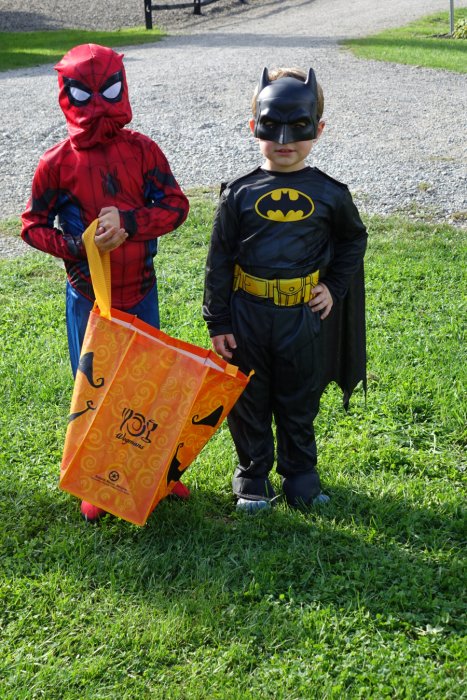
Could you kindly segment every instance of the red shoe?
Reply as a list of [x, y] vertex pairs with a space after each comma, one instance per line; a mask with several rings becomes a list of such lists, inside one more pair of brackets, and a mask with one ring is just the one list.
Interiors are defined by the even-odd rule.
[[180, 481], [176, 482], [174, 487], [170, 494], [172, 496], [176, 497], [180, 499], [186, 500], [190, 498], [190, 490]]
[[85, 501], [82, 501], [80, 510], [82, 515], [86, 521], [91, 523], [96, 522], [104, 515], [107, 514], [105, 510]]

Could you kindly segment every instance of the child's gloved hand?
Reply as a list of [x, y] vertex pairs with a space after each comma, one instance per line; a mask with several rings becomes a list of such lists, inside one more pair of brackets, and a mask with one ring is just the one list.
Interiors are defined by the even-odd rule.
[[323, 321], [328, 316], [331, 311], [333, 304], [332, 296], [329, 290], [325, 284], [319, 283], [313, 290], [313, 298], [308, 303], [308, 304], [313, 312], [321, 311], [320, 317]]
[[216, 353], [221, 356], [224, 360], [228, 360], [232, 359], [233, 354], [232, 352], [237, 346], [235, 339], [233, 334], [225, 334], [221, 335], [215, 336], [211, 338], [213, 347]]
[[128, 233], [120, 227], [120, 215], [118, 209], [115, 206], [102, 208], [99, 214], [98, 221], [98, 226], [95, 238], [96, 245], [100, 252], [109, 252], [119, 247], [128, 237]]

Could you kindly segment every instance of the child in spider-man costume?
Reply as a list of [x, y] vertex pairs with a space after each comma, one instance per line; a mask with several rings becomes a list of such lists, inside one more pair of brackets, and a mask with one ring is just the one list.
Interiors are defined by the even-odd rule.
[[[154, 257], [157, 252], [157, 238], [179, 227], [188, 215], [189, 204], [174, 177], [162, 151], [149, 137], [123, 127], [131, 121], [132, 115], [122, 55], [102, 46], [87, 44], [71, 49], [56, 66], [59, 85], [59, 102], [67, 123], [69, 137], [44, 152], [33, 178], [31, 197], [22, 218], [22, 239], [33, 247], [63, 259], [67, 273], [66, 306], [67, 333], [72, 371], [76, 374], [89, 313], [93, 305], [94, 297], [82, 234], [96, 217], [99, 221], [95, 242], [101, 252], [110, 251], [112, 275], [112, 306], [137, 316], [155, 327], [159, 327], [159, 312]], [[89, 520], [97, 520], [104, 512], [83, 501], [80, 512]], [[187, 498], [190, 492], [179, 482], [174, 490], [175, 495]]]

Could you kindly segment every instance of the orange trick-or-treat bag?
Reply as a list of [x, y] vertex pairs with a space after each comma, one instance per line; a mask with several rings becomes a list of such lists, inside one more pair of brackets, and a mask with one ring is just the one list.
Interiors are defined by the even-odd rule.
[[249, 381], [248, 377], [210, 351], [171, 337], [129, 314], [111, 308], [110, 285], [110, 254], [101, 255], [94, 243], [97, 220], [83, 233], [96, 300], [88, 322], [74, 388], [61, 468], [60, 488], [134, 524], [143, 525], [159, 501], [169, 494], [178, 480], [222, 422]]

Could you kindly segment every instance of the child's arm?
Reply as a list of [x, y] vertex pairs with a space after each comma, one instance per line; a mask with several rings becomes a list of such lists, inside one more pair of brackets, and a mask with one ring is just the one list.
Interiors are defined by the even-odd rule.
[[237, 346], [233, 333], [230, 306], [233, 283], [233, 273], [238, 247], [238, 224], [235, 212], [229, 203], [226, 191], [221, 196], [215, 216], [206, 266], [203, 307], [203, 316], [208, 328], [215, 350], [225, 359], [231, 359], [232, 355], [231, 350]]
[[142, 241], [151, 240], [176, 229], [184, 222], [188, 214], [189, 208], [188, 200], [180, 188], [171, 171], [169, 163], [160, 148], [149, 138], [139, 135], [139, 139], [136, 143], [134, 148], [140, 148], [143, 183], [143, 205], [132, 209], [120, 209], [120, 228], [125, 229], [129, 235], [129, 240]]
[[326, 287], [332, 295], [333, 300], [342, 299], [346, 293], [352, 277], [359, 269], [363, 260], [367, 243], [367, 232], [347, 187], [343, 186], [342, 197], [339, 204], [336, 208], [333, 225], [333, 242], [334, 254], [324, 276], [320, 281], [320, 285]]
[[22, 228], [21, 235], [24, 241], [35, 248], [59, 258], [72, 261], [78, 261], [86, 258], [85, 248], [81, 238], [82, 228], [74, 232], [64, 232], [54, 226], [54, 224], [58, 209], [59, 186], [56, 174], [42, 158], [33, 179], [32, 188], [32, 194], [28, 202], [26, 210], [22, 215]]

